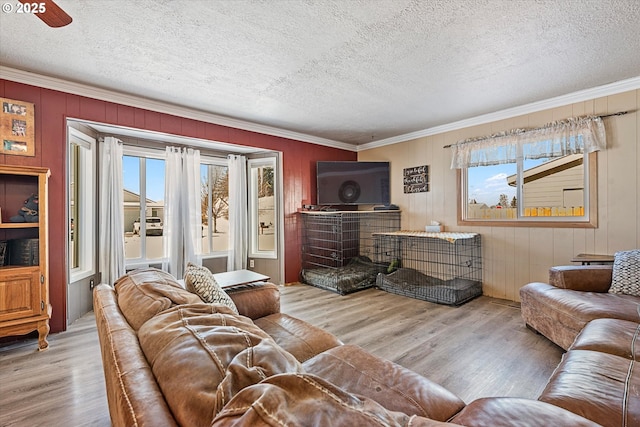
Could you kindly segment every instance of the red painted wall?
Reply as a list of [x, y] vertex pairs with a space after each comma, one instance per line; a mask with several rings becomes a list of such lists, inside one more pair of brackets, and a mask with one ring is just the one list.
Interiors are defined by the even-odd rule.
[[51, 332], [65, 331], [66, 296], [65, 219], [65, 180], [66, 118], [74, 118], [174, 134], [184, 136], [233, 143], [279, 151], [283, 153], [284, 185], [285, 282], [297, 281], [301, 263], [299, 237], [296, 212], [303, 202], [314, 203], [316, 198], [315, 177], [315, 161], [320, 160], [357, 160], [357, 153], [208, 123], [80, 96], [0, 79], [0, 96], [28, 102], [35, 104], [36, 156], [32, 157], [0, 155], [0, 163], [48, 167], [51, 171], [49, 183], [49, 216], [50, 295], [53, 312], [51, 322]]

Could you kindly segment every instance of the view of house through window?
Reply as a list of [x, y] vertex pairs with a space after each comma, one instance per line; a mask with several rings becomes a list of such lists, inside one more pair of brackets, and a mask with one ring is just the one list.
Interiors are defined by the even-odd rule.
[[164, 234], [163, 229], [164, 211], [165, 163], [163, 159], [125, 155], [123, 159], [123, 163], [125, 254], [126, 261], [137, 261], [158, 260], [163, 259], [163, 242]]
[[[497, 165], [469, 167], [466, 171], [467, 206], [465, 220], [544, 220], [549, 217], [555, 221], [562, 220], [578, 221], [584, 220], [587, 213], [587, 194], [585, 190], [589, 178], [585, 173], [585, 160], [589, 157], [582, 154], [573, 154], [561, 157], [520, 160], [516, 163], [510, 163]], [[517, 191], [520, 185], [521, 191]]]
[[[166, 237], [164, 220], [165, 162], [162, 158], [164, 151], [140, 154], [131, 149], [123, 158], [124, 214], [124, 223], [125, 257], [128, 265], [158, 263], [165, 257], [162, 239]], [[200, 169], [201, 183], [202, 248], [202, 256], [221, 254], [225, 254], [229, 247], [228, 172], [226, 160], [203, 158]]]

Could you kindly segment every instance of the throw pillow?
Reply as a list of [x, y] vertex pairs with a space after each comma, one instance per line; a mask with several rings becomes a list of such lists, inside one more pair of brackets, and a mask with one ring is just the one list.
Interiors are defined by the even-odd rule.
[[614, 253], [614, 261], [612, 275], [612, 283], [609, 292], [629, 295], [640, 296], [640, 249], [634, 249], [636, 250], [622, 251]]
[[189, 262], [186, 269], [184, 278], [185, 284], [187, 290], [194, 293], [200, 297], [204, 302], [209, 303], [221, 304], [230, 308], [238, 315], [238, 310], [233, 301], [223, 289], [219, 286], [210, 270], [205, 267], [198, 266]]

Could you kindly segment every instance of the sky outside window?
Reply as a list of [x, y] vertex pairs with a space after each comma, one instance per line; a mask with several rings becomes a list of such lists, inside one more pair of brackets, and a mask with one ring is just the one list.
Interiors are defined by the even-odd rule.
[[[164, 181], [165, 169], [163, 160], [153, 159], [147, 159], [146, 164], [147, 193], [146, 197], [156, 202], [164, 200]], [[139, 177], [140, 169], [140, 158], [131, 156], [123, 156], [123, 183], [124, 189], [132, 192], [136, 194], [140, 194], [140, 181]]]
[[516, 187], [509, 186], [507, 182], [507, 177], [516, 174], [517, 168], [515, 163], [497, 165], [473, 167], [468, 169], [468, 197], [469, 201], [474, 200], [480, 204], [485, 204], [490, 207], [499, 204], [500, 194], [506, 194], [509, 202], [516, 196]]

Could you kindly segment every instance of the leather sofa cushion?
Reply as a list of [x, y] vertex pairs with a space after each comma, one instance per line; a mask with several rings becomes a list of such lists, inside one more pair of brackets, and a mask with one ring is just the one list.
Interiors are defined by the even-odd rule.
[[454, 425], [388, 410], [373, 400], [352, 394], [316, 376], [307, 374], [284, 374], [271, 377], [258, 384], [246, 388], [236, 395], [212, 423], [212, 427], [245, 426], [259, 427], [268, 426], [319, 426], [348, 427], [386, 426], [439, 427]]
[[254, 320], [255, 324], [273, 338], [277, 344], [296, 357], [301, 363], [320, 353], [336, 346], [342, 345], [342, 342], [329, 332], [303, 321], [282, 313], [278, 313], [260, 318]]
[[615, 355], [637, 361], [640, 361], [640, 324], [633, 322], [617, 319], [595, 319], [587, 324], [577, 337], [570, 349], [585, 350], [592, 350]]
[[145, 322], [159, 313], [176, 305], [202, 303], [199, 297], [183, 288], [171, 274], [152, 268], [145, 268], [132, 271], [118, 279], [114, 285], [116, 292], [119, 307], [125, 317], [134, 330], [138, 330]]
[[278, 286], [272, 283], [261, 282], [238, 285], [224, 289], [234, 302], [240, 314], [254, 320], [268, 315], [280, 312], [280, 291]]
[[199, 303], [174, 307], [148, 320], [137, 332], [141, 347], [171, 411], [180, 425], [197, 426], [210, 426], [214, 417], [237, 392], [272, 375], [283, 373], [295, 373], [303, 371], [301, 365], [294, 357], [279, 346], [249, 319], [235, 314], [226, 306]]
[[411, 415], [415, 415], [441, 421], [446, 421], [464, 407], [464, 402], [452, 393], [420, 375], [394, 363], [377, 357], [354, 345], [343, 345], [329, 350], [303, 363], [305, 372], [316, 375], [332, 383], [348, 392], [364, 396], [374, 400], [389, 410], [402, 412]]
[[637, 362], [617, 356], [599, 352], [584, 350], [572, 350], [566, 353], [540, 396], [539, 400], [564, 408], [604, 426], [640, 426], [640, 372], [637, 368]]
[[598, 424], [566, 410], [544, 402], [520, 398], [498, 397], [496, 398], [484, 398], [475, 400], [468, 405], [459, 413], [451, 419], [452, 422], [469, 427], [512, 427], [516, 425], [520, 427], [547, 427], [552, 426], [591, 427], [598, 427]]
[[589, 266], [559, 266], [551, 267], [549, 271], [549, 283], [554, 287], [579, 291], [592, 292], [608, 292], [612, 281], [612, 266], [608, 265], [591, 265]]

